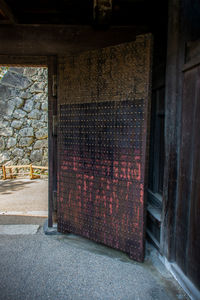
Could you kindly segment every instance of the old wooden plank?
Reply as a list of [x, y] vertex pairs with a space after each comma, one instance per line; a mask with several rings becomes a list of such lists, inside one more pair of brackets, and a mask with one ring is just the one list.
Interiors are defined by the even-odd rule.
[[5, 42], [0, 43], [0, 54], [15, 55], [49, 55], [62, 54], [66, 55], [84, 51], [117, 44], [134, 40], [136, 35], [145, 31], [145, 28], [137, 28], [132, 26], [116, 27], [112, 27], [108, 30], [96, 30], [89, 26], [68, 26], [32, 25], [16, 25], [18, 26], [1, 25], [0, 30], [0, 40]]
[[30, 56], [24, 55], [0, 55], [0, 65], [3, 66], [10, 66], [29, 67], [47, 67], [47, 57], [45, 56], [34, 56], [28, 55]]
[[176, 207], [177, 191], [178, 169], [178, 159], [179, 149], [178, 151], [180, 129], [181, 91], [182, 76], [181, 76], [183, 61], [184, 63], [184, 55], [182, 52], [182, 46], [179, 39], [180, 33], [180, 4], [175, 0], [170, 0], [169, 5], [168, 36], [166, 78], [165, 101], [165, 164], [164, 173], [163, 196], [162, 226], [161, 229], [161, 253], [166, 256], [169, 260], [173, 260], [175, 256], [175, 219]]
[[179, 188], [178, 190], [179, 194], [177, 206], [176, 229], [176, 262], [186, 274], [187, 271], [187, 248], [188, 240], [189, 218], [189, 214], [191, 191], [192, 162], [193, 140], [194, 112], [195, 103], [195, 99], [193, 96], [195, 89], [194, 72], [191, 70], [185, 73], [184, 82], [184, 86], [182, 104], [182, 130], [180, 158], [179, 181]]
[[200, 232], [199, 228], [200, 212], [200, 167], [199, 163], [200, 159], [200, 151], [199, 153], [200, 145], [199, 133], [200, 131], [200, 78], [200, 66], [194, 69], [193, 81], [195, 82], [195, 89], [192, 91], [194, 99], [195, 104], [194, 107], [194, 119], [192, 133], [193, 131], [192, 160], [191, 188], [190, 203], [190, 218], [188, 235], [187, 260], [187, 269], [188, 277], [191, 278], [195, 285], [200, 289], [200, 254]]
[[52, 56], [48, 57], [48, 163], [49, 169], [48, 174], [49, 178], [48, 193], [48, 227], [52, 227], [53, 223], [56, 213], [56, 208], [54, 204], [54, 196], [55, 192], [57, 189], [57, 138], [53, 133], [53, 118], [57, 113], [57, 99], [56, 95], [53, 94], [52, 85], [53, 87], [53, 79], [56, 74], [57, 76], [57, 60], [55, 56]]

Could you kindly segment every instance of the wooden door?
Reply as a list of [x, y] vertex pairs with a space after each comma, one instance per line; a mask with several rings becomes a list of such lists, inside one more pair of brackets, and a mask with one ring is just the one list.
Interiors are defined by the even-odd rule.
[[144, 261], [145, 207], [146, 173], [149, 104], [150, 100], [149, 94], [151, 63], [151, 35], [137, 36], [136, 41], [93, 51], [83, 53], [77, 56], [59, 58], [59, 82], [58, 99], [59, 103], [58, 156], [58, 231], [63, 232], [71, 232], [86, 237], [95, 241], [126, 252], [134, 259], [138, 261]]

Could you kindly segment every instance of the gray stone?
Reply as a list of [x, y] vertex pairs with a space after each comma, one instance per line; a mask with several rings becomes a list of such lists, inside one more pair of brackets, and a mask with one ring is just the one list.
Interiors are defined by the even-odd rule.
[[26, 100], [27, 99], [31, 98], [32, 96], [33, 95], [29, 92], [25, 91], [21, 94], [21, 98]]
[[23, 137], [30, 137], [34, 136], [33, 128], [24, 128], [19, 131], [19, 135], [21, 135]]
[[48, 123], [48, 114], [46, 113], [47, 114], [42, 114], [41, 118], [39, 119], [45, 123]]
[[0, 120], [0, 126], [1, 130], [3, 128], [9, 127], [9, 122], [8, 121]]
[[17, 165], [19, 160], [18, 157], [14, 157], [14, 158], [11, 159], [13, 160], [9, 160], [9, 164], [12, 165]]
[[13, 128], [9, 127], [5, 128], [1, 128], [0, 131], [0, 136], [3, 136], [8, 137], [13, 135]]
[[35, 109], [38, 109], [38, 111], [41, 107], [41, 103], [37, 102], [35, 105]]
[[43, 102], [45, 98], [44, 95], [44, 93], [39, 93], [35, 95], [32, 97], [32, 99], [33, 101], [38, 102]]
[[18, 109], [14, 111], [13, 117], [17, 119], [22, 119], [28, 114], [26, 112], [20, 109]]
[[10, 157], [7, 152], [4, 152], [0, 153], [0, 164], [4, 164], [6, 162], [10, 160]]
[[2, 85], [2, 82], [0, 85], [0, 101], [3, 100], [1, 101], [5, 101], [5, 99], [7, 99], [11, 97], [12, 93], [12, 88], [8, 87], [9, 86]]
[[42, 102], [42, 107], [41, 107], [43, 111], [48, 111], [48, 102], [44, 102], [43, 104]]
[[44, 127], [47, 125], [45, 123], [37, 120], [32, 120], [31, 126], [35, 129], [39, 129]]
[[0, 116], [1, 118], [5, 116], [6, 114], [7, 103], [3, 102], [0, 100]]
[[16, 129], [20, 129], [23, 123], [24, 122], [20, 121], [15, 120], [11, 123], [11, 127], [15, 128]]
[[16, 73], [23, 74], [24, 70], [24, 68], [20, 67], [10, 67], [9, 70], [10, 71], [14, 73]]
[[8, 140], [7, 144], [7, 148], [9, 149], [15, 146], [16, 144], [16, 138], [10, 137]]
[[28, 115], [29, 118], [32, 119], [40, 119], [41, 113], [38, 109], [35, 109], [31, 111]]
[[1, 136], [0, 139], [0, 149], [1, 151], [5, 149], [5, 142], [3, 138]]
[[[30, 155], [37, 157], [37, 161], [32, 161], [32, 163], [40, 165], [43, 164], [47, 165], [48, 157], [48, 142], [47, 138], [48, 132], [47, 126], [48, 122], [47, 105], [48, 107], [48, 96], [45, 92], [47, 89], [47, 69], [39, 68], [10, 68], [6, 77], [5, 75], [4, 84], [0, 83], [0, 151], [7, 154], [7, 158], [10, 157], [9, 162], [15, 164], [26, 164], [30, 163]], [[24, 89], [26, 82], [29, 84], [28, 88]], [[24, 81], [25, 76], [27, 76], [28, 81]], [[17, 80], [22, 79], [22, 84]], [[8, 81], [9, 77], [11, 80], [10, 84]], [[22, 163], [22, 160], [29, 160], [27, 161]], [[36, 87], [36, 92], [32, 89]], [[42, 152], [42, 158], [41, 155], [40, 149]], [[36, 138], [35, 133], [39, 139]]]
[[21, 108], [24, 104], [24, 99], [20, 98], [21, 97], [16, 97], [14, 101], [15, 101], [15, 105], [17, 108]]
[[[24, 76], [32, 77], [33, 76], [36, 74], [37, 74], [38, 70], [39, 69], [34, 67], [30, 67], [28, 68], [24, 68]], [[38, 77], [39, 76], [36, 76], [36, 81]]]
[[30, 164], [30, 160], [26, 158], [25, 158], [21, 160], [21, 164], [24, 165], [29, 165]]
[[11, 117], [15, 108], [15, 106], [14, 106], [12, 101], [9, 101], [7, 104], [6, 111], [6, 115], [9, 119]]
[[30, 90], [33, 94], [33, 92], [36, 93], [43, 93], [45, 88], [45, 83], [43, 82], [38, 82], [40, 83], [36, 82], [31, 86]]
[[26, 148], [27, 150], [32, 151], [33, 147], [31, 146], [30, 146]]
[[12, 152], [12, 155], [18, 157], [18, 158], [22, 158], [24, 154], [24, 150], [23, 150], [19, 148], [15, 148]]
[[33, 150], [31, 153], [30, 157], [31, 161], [34, 161], [38, 162], [42, 160], [43, 155], [42, 150]]
[[31, 137], [25, 137], [21, 138], [19, 142], [19, 146], [23, 147], [27, 147], [31, 145], [33, 142], [33, 138]]
[[23, 108], [23, 110], [25, 110], [27, 112], [31, 112], [33, 108], [33, 101], [31, 100], [27, 100]]
[[28, 119], [26, 120], [28, 127], [31, 127], [32, 122], [33, 121]]
[[48, 141], [44, 139], [45, 140], [40, 140], [36, 141], [33, 148], [34, 150], [37, 149], [47, 148], [48, 146]]
[[9, 86], [13, 86], [15, 88], [25, 89], [29, 86], [31, 85], [31, 81], [26, 77], [21, 75], [22, 74], [13, 73], [8, 71], [4, 76], [1, 81], [2, 84], [5, 84]]
[[42, 128], [38, 130], [35, 134], [36, 138], [40, 140], [40, 139], [44, 139], [48, 137], [48, 132], [47, 128]]

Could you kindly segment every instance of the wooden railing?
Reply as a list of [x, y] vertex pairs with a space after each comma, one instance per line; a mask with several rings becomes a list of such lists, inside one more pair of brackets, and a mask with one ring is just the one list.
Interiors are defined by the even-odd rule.
[[[39, 175], [44, 174], [44, 172], [48, 170], [48, 167], [39, 166], [35, 166], [31, 164], [29, 165], [15, 165], [17, 166], [3, 165], [2, 168], [3, 180], [16, 178], [20, 175], [21, 176], [29, 175], [30, 179], [36, 179], [42, 177]], [[21, 169], [25, 170], [24, 171], [23, 173], [20, 173], [17, 171]], [[40, 170], [40, 174], [38, 174], [39, 171], [37, 170]]]

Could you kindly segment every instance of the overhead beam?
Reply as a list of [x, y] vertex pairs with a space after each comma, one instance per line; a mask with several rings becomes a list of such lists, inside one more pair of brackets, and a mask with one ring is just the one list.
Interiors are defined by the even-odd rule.
[[5, 42], [0, 43], [0, 55], [65, 55], [69, 55], [85, 51], [114, 45], [135, 40], [136, 34], [141, 34], [147, 32], [144, 28], [137, 28], [132, 26], [128, 27], [112, 27], [108, 30], [96, 30], [89, 26], [76, 26], [30, 25], [0, 25], [0, 40]]
[[18, 22], [17, 21], [13, 13], [10, 8], [4, 0], [0, 0], [0, 10], [4, 17], [8, 19], [10, 24], [14, 24]]

